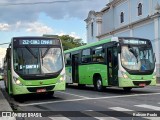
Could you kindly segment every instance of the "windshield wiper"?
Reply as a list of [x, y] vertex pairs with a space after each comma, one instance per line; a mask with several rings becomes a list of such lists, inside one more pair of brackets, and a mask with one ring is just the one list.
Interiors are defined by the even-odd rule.
[[36, 54], [35, 56], [31, 49], [27, 46], [24, 47], [28, 49], [27, 50], [35, 57], [33, 58], [37, 58]]
[[46, 55], [48, 52], [50, 48], [51, 47], [47, 48], [47, 49], [42, 56], [42, 49], [41, 52], [42, 64], [43, 66], [43, 59]]
[[137, 61], [137, 64], [139, 60], [138, 59], [138, 52], [137, 54], [136, 49], [129, 47], [132, 49], [128, 50], [132, 53], [133, 53], [133, 54], [135, 57]]
[[[41, 55], [41, 58], [44, 58], [48, 52], [50, 48], [51, 47], [47, 48], [47, 50], [43, 53], [45, 54]], [[42, 52], [41, 51], [41, 53], [42, 53]]]

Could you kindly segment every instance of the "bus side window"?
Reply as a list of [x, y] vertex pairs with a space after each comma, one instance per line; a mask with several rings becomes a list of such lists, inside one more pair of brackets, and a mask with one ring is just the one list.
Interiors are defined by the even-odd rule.
[[104, 62], [104, 54], [102, 46], [100, 46], [93, 49], [93, 54], [92, 59], [93, 57], [92, 61], [95, 62]]
[[65, 54], [65, 64], [67, 65], [71, 65], [71, 57], [70, 52], [69, 54]]
[[82, 51], [82, 63], [87, 63], [91, 62], [91, 52], [90, 54], [91, 50], [90, 49], [86, 49]]
[[109, 62], [108, 60], [109, 64], [109, 67], [112, 67], [112, 58], [111, 51], [109, 51], [108, 54], [108, 58]]

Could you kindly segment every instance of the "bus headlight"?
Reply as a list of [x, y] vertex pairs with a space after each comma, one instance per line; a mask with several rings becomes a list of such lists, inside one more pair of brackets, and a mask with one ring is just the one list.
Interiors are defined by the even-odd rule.
[[61, 76], [60, 81], [64, 81], [64, 77], [62, 77]]
[[17, 85], [21, 84], [20, 80], [16, 80], [16, 84], [19, 84]]
[[61, 82], [65, 81], [65, 75], [62, 75], [59, 80], [58, 82], [60, 83]]
[[153, 73], [153, 79], [157, 78], [156, 77], [156, 73]]
[[13, 77], [14, 80], [17, 85], [22, 85], [19, 79], [15, 77]]
[[128, 79], [128, 76], [126, 75], [127, 74], [121, 71], [122, 75], [125, 79]]
[[154, 79], [157, 77], [154, 75], [153, 78]]

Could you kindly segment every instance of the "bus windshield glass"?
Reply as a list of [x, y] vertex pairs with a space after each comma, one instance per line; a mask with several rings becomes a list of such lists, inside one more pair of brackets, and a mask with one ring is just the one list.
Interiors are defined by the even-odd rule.
[[63, 68], [62, 56], [62, 52], [61, 47], [55, 46], [56, 47], [52, 46], [45, 45], [41, 46], [23, 45], [24, 46], [19, 46], [13, 48], [13, 60], [14, 70], [18, 73], [24, 75], [35, 75], [46, 74], [50, 74], [58, 72]]
[[123, 67], [130, 71], [135, 71], [142, 72], [153, 71], [153, 70], [155, 66], [153, 50], [151, 44], [149, 44], [145, 41], [135, 42], [138, 40], [132, 40], [132, 42], [130, 43], [126, 43], [125, 45], [125, 41], [121, 46], [121, 62]]

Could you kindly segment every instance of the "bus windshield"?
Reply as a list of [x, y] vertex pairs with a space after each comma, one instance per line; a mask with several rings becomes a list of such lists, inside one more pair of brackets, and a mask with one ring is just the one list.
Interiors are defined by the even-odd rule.
[[62, 61], [62, 55], [61, 48], [59, 47], [51, 47], [47, 46], [39, 47], [32, 47], [26, 46], [24, 47], [14, 48], [14, 53], [13, 60], [14, 70], [18, 73], [24, 75], [38, 74], [42, 74], [55, 73], [61, 70], [63, 66]]
[[142, 72], [153, 71], [153, 70], [155, 66], [154, 61], [154, 57], [153, 53], [152, 46], [142, 45], [122, 45], [121, 50], [121, 60], [122, 66], [130, 71], [135, 71]]

